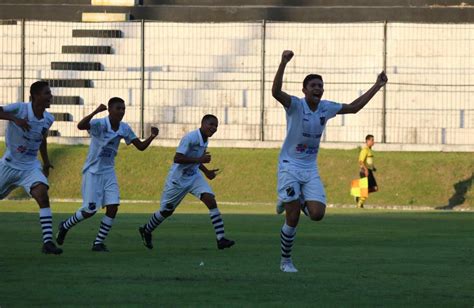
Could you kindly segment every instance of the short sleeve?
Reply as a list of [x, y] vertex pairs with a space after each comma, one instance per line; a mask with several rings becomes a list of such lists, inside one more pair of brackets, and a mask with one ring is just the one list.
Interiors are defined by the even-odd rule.
[[342, 104], [330, 101], [326, 101], [326, 116], [327, 120], [328, 120], [336, 116], [338, 112], [342, 109]]
[[98, 137], [100, 134], [103, 128], [103, 121], [100, 120], [102, 119], [92, 119], [89, 124], [90, 124], [90, 128], [88, 131], [91, 136]]
[[184, 155], [187, 153], [190, 147], [191, 141], [190, 134], [186, 134], [181, 140], [176, 150], [176, 152]]
[[125, 131], [125, 135], [123, 137], [127, 145], [128, 145], [135, 139], [137, 139], [137, 137], [129, 125], [126, 125]]
[[285, 110], [288, 115], [295, 113], [295, 111], [299, 109], [301, 105], [300, 100], [301, 99], [295, 96], [291, 96], [291, 102], [289, 108], [285, 107]]
[[359, 156], [359, 162], [365, 162], [366, 158], [368, 154], [368, 152], [366, 148], [363, 148], [360, 153]]
[[20, 103], [15, 103], [4, 106], [2, 106], [3, 111], [5, 112], [14, 114], [15, 116], [19, 116], [25, 104], [26, 103], [18, 102]]

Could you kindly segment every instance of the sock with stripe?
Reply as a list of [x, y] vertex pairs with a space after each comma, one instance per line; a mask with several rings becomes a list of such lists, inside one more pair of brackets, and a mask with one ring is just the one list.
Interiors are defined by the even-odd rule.
[[104, 216], [101, 221], [100, 228], [99, 226], [99, 231], [96, 238], [94, 242], [94, 245], [99, 244], [104, 242], [112, 226], [114, 219], [105, 215]]
[[62, 223], [64, 229], [65, 228], [67, 230], [71, 229], [72, 227], [81, 221], [85, 219], [83, 215], [81, 210], [78, 210], [78, 211]]
[[292, 227], [288, 226], [286, 223], [286, 221], [281, 230], [281, 256], [282, 260], [287, 260], [291, 259], [291, 254], [292, 248], [296, 234], [296, 227]]
[[219, 240], [225, 237], [224, 229], [224, 225], [223, 221], [221, 217], [221, 214], [218, 208], [214, 208], [209, 210], [209, 215], [215, 231], [217, 240]]
[[166, 218], [162, 215], [160, 211], [156, 211], [152, 216], [149, 221], [145, 226], [145, 230], [149, 233], [153, 232]]
[[52, 213], [50, 208], [49, 207], [47, 208], [40, 208], [39, 213], [40, 225], [41, 223], [42, 231], [43, 243], [49, 242], [52, 241]]

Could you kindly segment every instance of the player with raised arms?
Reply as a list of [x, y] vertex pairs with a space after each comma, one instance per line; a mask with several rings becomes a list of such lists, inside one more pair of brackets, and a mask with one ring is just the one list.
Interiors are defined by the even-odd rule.
[[[6, 150], [0, 162], [0, 199], [4, 198], [17, 186], [23, 187], [27, 194], [34, 198], [39, 206], [39, 218], [42, 230], [43, 241], [42, 252], [48, 254], [62, 254], [62, 249], [56, 247], [53, 241], [52, 215], [48, 192], [49, 186], [47, 178], [49, 174], [49, 169], [53, 167], [50, 163], [47, 151], [47, 133], [54, 121], [53, 116], [45, 110], [50, 106], [53, 97], [49, 85], [46, 81], [36, 81], [30, 87], [31, 102], [26, 103], [22, 102], [15, 103], [0, 107], [0, 119], [8, 120], [5, 138], [6, 144]], [[37, 158], [38, 149], [43, 161], [43, 168]]]
[[[82, 119], [77, 126], [79, 130], [88, 130], [91, 137], [91, 141], [87, 158], [83, 168], [82, 187], [83, 205], [78, 211], [66, 220], [60, 223], [56, 240], [59, 245], [63, 244], [67, 233], [74, 225], [94, 215], [98, 209], [105, 207], [107, 211], [101, 221], [98, 233], [92, 245], [92, 251], [107, 252], [108, 250], [104, 242], [111, 228], [117, 213], [120, 202], [118, 181], [115, 172], [115, 158], [117, 154], [121, 139], [124, 139], [127, 145], [132, 144], [140, 151], [146, 150], [159, 132], [158, 128], [151, 126], [151, 134], [146, 140], [142, 141], [136, 136], [129, 125], [122, 121], [126, 109], [124, 100], [113, 96], [108, 103], [108, 108], [103, 104], [99, 105], [92, 113]], [[106, 110], [110, 112], [108, 116], [100, 119], [91, 119], [97, 114]]]
[[314, 221], [321, 221], [325, 215], [326, 205], [326, 197], [323, 185], [319, 175], [316, 160], [321, 138], [328, 120], [339, 114], [356, 113], [362, 109], [370, 100], [388, 81], [384, 71], [379, 74], [375, 83], [369, 90], [349, 104], [343, 104], [321, 99], [324, 92], [324, 85], [322, 77], [316, 74], [311, 74], [305, 77], [302, 90], [304, 94], [303, 98], [292, 96], [282, 91], [282, 80], [287, 63], [292, 59], [294, 53], [288, 49], [282, 52], [281, 61], [273, 81], [272, 96], [285, 108], [287, 123], [287, 134], [279, 156], [278, 173], [278, 193], [277, 214], [286, 212], [285, 222], [280, 232], [281, 244], [281, 254], [280, 269], [284, 272], [297, 272], [291, 258], [291, 254], [301, 210]]
[[215, 199], [215, 195], [210, 186], [199, 171], [200, 169], [209, 180], [213, 180], [216, 176], [218, 169], [207, 169], [204, 164], [211, 162], [211, 155], [207, 152], [208, 140], [217, 130], [218, 126], [218, 120], [216, 116], [207, 113], [202, 119], [200, 128], [186, 134], [181, 140], [174, 156], [174, 162], [169, 172], [160, 202], [160, 209], [154, 213], [146, 224], [139, 228], [139, 232], [142, 238], [144, 244], [148, 249], [153, 249], [152, 237], [152, 233], [167, 217], [171, 216], [176, 208], [188, 193], [190, 193], [200, 199], [206, 206], [209, 210], [210, 219], [215, 231], [218, 250], [234, 246], [235, 242], [226, 238], [224, 231], [224, 224]]

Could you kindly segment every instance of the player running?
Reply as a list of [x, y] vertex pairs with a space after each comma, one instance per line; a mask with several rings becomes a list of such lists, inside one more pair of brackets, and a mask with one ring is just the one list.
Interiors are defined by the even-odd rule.
[[209, 180], [213, 180], [216, 176], [217, 169], [208, 169], [203, 165], [211, 161], [211, 155], [207, 152], [208, 140], [217, 130], [218, 124], [218, 120], [216, 116], [209, 114], [203, 117], [201, 123], [201, 127], [187, 134], [182, 138], [178, 147], [174, 158], [174, 162], [169, 172], [161, 199], [160, 204], [160, 210], [156, 211], [151, 217], [148, 223], [139, 228], [139, 232], [146, 247], [152, 250], [152, 233], [167, 217], [171, 216], [176, 208], [187, 194], [190, 193], [198, 198], [208, 207], [210, 218], [214, 228], [217, 240], [217, 245], [218, 249], [230, 248], [235, 242], [226, 238], [224, 231], [224, 224], [216, 202], [214, 193], [207, 182], [199, 171], [200, 169]]
[[[59, 245], [63, 244], [67, 233], [74, 225], [94, 215], [98, 209], [105, 207], [107, 211], [101, 221], [98, 233], [92, 245], [92, 251], [107, 252], [108, 250], [104, 242], [112, 227], [120, 203], [119, 188], [115, 172], [115, 159], [121, 139], [125, 139], [126, 145], [133, 144], [138, 150], [143, 151], [148, 148], [154, 138], [158, 136], [159, 130], [155, 127], [151, 127], [151, 134], [145, 141], [141, 141], [134, 133], [128, 124], [122, 121], [126, 109], [124, 100], [113, 96], [108, 103], [108, 109], [103, 103], [94, 111], [79, 122], [77, 126], [79, 130], [88, 130], [91, 137], [91, 141], [87, 158], [83, 168], [82, 187], [83, 205], [78, 211], [66, 220], [60, 223], [56, 240]], [[97, 114], [105, 110], [109, 110], [109, 116], [98, 119], [91, 119]]]
[[316, 162], [317, 155], [321, 138], [328, 120], [339, 114], [356, 113], [364, 107], [370, 100], [387, 82], [387, 78], [384, 72], [379, 73], [375, 84], [364, 94], [349, 104], [342, 104], [321, 99], [324, 92], [324, 85], [322, 77], [316, 74], [311, 74], [305, 77], [302, 90], [304, 94], [303, 98], [292, 96], [282, 91], [282, 83], [285, 67], [294, 55], [292, 51], [286, 50], [282, 53], [281, 61], [273, 82], [272, 95], [285, 108], [287, 123], [287, 134], [279, 156], [278, 177], [278, 195], [277, 214], [286, 211], [286, 219], [281, 231], [281, 256], [280, 269], [284, 272], [297, 272], [291, 258], [291, 254], [301, 210], [314, 221], [321, 221], [325, 215], [326, 203], [326, 197], [322, 182], [320, 178]]
[[[22, 186], [28, 195], [34, 198], [39, 206], [39, 213], [43, 239], [42, 252], [46, 254], [62, 254], [62, 249], [56, 247], [52, 238], [53, 231], [52, 222], [52, 215], [48, 193], [49, 185], [47, 178], [49, 174], [49, 169], [53, 167], [49, 160], [47, 150], [47, 133], [54, 121], [53, 116], [45, 110], [50, 106], [53, 97], [48, 83], [44, 81], [37, 81], [30, 86], [31, 103], [19, 102], [0, 107], [0, 119], [8, 120], [5, 138], [6, 144], [6, 150], [0, 162], [0, 199], [5, 198], [16, 186]], [[37, 158], [38, 149], [43, 161], [43, 168]]]

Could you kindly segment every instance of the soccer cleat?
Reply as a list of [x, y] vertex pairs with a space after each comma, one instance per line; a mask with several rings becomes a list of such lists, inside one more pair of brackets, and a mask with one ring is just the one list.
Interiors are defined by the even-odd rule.
[[139, 232], [141, 236], [144, 246], [148, 248], [148, 249], [152, 249], [153, 248], [152, 239], [152, 235], [151, 233], [146, 231], [145, 226], [141, 227], [139, 227]]
[[49, 242], [44, 243], [42, 248], [42, 252], [46, 254], [53, 254], [58, 255], [62, 253], [64, 251], [61, 249], [56, 247], [56, 245], [51, 241], [47, 241]]
[[101, 252], [109, 252], [109, 251], [104, 243], [100, 243], [96, 244], [93, 244], [92, 249], [92, 251]]
[[293, 264], [291, 259], [286, 259], [288, 260], [282, 260], [280, 264], [280, 269], [282, 272], [293, 273], [298, 272], [298, 271]]
[[280, 200], [278, 200], [276, 206], [276, 213], [278, 214], [282, 214], [285, 210], [283, 202]]
[[68, 229], [65, 229], [63, 224], [64, 222], [64, 221], [60, 223], [58, 227], [58, 231], [56, 237], [56, 241], [58, 245], [62, 245], [64, 242], [66, 235], [68, 231]]
[[232, 247], [235, 243], [235, 241], [224, 238], [219, 239], [221, 240], [217, 240], [217, 245], [218, 249], [223, 249]]

